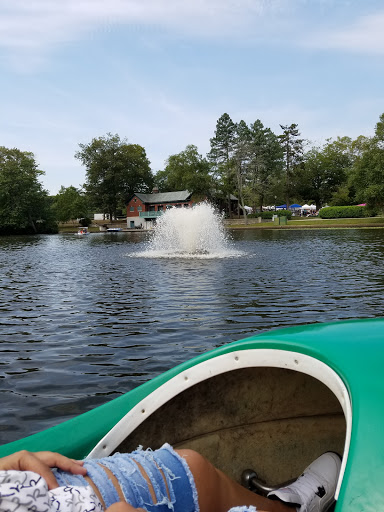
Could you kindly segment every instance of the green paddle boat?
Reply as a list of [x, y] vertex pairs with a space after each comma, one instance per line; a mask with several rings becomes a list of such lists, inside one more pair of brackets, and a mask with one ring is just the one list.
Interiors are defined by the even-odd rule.
[[298, 476], [304, 467], [326, 450], [337, 451], [342, 457], [342, 465], [336, 493], [336, 511], [358, 512], [379, 510], [384, 502], [384, 444], [382, 434], [384, 422], [384, 319], [367, 319], [301, 326], [271, 331], [223, 346], [201, 355], [174, 368], [120, 397], [91, 411], [42, 432], [0, 447], [0, 457], [18, 450], [53, 450], [75, 458], [106, 456], [116, 451], [130, 451], [139, 445], [157, 448], [166, 441], [177, 447], [188, 447], [199, 451], [230, 476], [240, 481], [244, 469], [252, 468], [266, 487], [272, 487]]

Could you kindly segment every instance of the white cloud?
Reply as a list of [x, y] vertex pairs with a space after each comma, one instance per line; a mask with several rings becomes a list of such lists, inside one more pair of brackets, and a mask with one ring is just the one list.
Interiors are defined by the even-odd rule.
[[379, 55], [384, 53], [384, 11], [379, 11], [374, 14], [366, 15], [361, 17], [347, 28], [336, 30], [317, 33], [310, 39], [305, 41], [306, 45], [310, 45], [314, 47], [328, 49], [335, 49], [359, 53], [366, 53]]
[[[32, 68], [41, 64], [57, 45], [79, 41], [93, 32], [111, 30], [117, 26], [124, 26], [132, 30], [143, 30], [145, 35], [157, 30], [197, 37], [220, 39], [237, 38], [241, 41], [259, 38], [298, 44], [302, 35], [303, 44], [317, 48], [335, 48], [363, 52], [384, 53], [384, 11], [362, 17], [346, 28], [314, 32], [312, 23], [305, 16], [311, 12], [315, 17], [317, 10], [329, 12], [331, 21], [335, 4], [339, 10], [348, 9], [349, 20], [355, 0], [341, 0], [336, 4], [334, 0], [108, 0], [13, 0], [3, 0], [0, 5], [0, 46], [6, 49], [5, 58], [12, 58], [14, 64], [19, 70]], [[346, 23], [347, 15], [338, 24]]]
[[255, 19], [287, 2], [286, 0], [126, 0], [57, 0], [5, 0], [2, 4], [0, 20], [0, 46], [16, 49], [24, 48], [31, 49], [42, 48], [57, 43], [75, 40], [88, 31], [114, 24], [153, 25], [184, 32], [196, 31], [209, 33], [219, 31], [225, 34], [248, 23], [250, 19]]

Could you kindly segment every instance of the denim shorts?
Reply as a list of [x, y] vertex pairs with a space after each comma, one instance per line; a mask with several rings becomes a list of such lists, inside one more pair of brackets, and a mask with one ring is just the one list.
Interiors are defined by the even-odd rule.
[[[100, 465], [101, 464], [112, 472], [118, 481], [126, 501], [134, 507], [143, 508], [149, 512], [199, 512], [197, 492], [193, 476], [185, 460], [176, 453], [170, 445], [166, 444], [156, 451], [139, 449], [129, 454], [116, 453], [112, 456], [100, 459], [88, 459], [84, 461], [84, 466], [87, 470], [88, 475], [98, 488], [103, 499], [106, 507], [120, 500], [116, 489], [104, 470]], [[88, 482], [80, 475], [74, 475], [61, 470], [54, 470], [59, 486], [89, 486]], [[146, 480], [140, 471], [139, 466], [143, 469], [149, 478], [156, 496], [155, 502], [153, 499]]]

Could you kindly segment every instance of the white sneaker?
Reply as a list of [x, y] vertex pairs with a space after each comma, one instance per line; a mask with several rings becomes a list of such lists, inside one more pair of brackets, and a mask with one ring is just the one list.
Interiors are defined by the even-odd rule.
[[333, 452], [326, 452], [308, 466], [300, 477], [293, 483], [288, 486], [269, 493], [268, 496], [272, 498], [276, 497], [285, 503], [289, 503], [297, 505], [297, 511], [302, 512], [324, 512], [333, 504], [336, 487], [341, 464], [340, 456]]

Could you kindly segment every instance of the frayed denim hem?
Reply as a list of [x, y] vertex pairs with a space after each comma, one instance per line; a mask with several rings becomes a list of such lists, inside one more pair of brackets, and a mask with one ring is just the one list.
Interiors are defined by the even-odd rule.
[[253, 506], [237, 506], [232, 508], [227, 512], [257, 512], [257, 509]]
[[[153, 451], [149, 449], [144, 450], [140, 447], [134, 452], [127, 454], [117, 453], [110, 457], [85, 460], [84, 464], [89, 476], [98, 488], [107, 508], [120, 499], [116, 489], [103, 468], [108, 468], [116, 478], [126, 501], [134, 507], [143, 508], [149, 512], [199, 512], [197, 491], [193, 476], [187, 463], [169, 444], [165, 444], [159, 449]], [[60, 485], [89, 485], [84, 478], [58, 470], [55, 475]], [[155, 498], [154, 501], [147, 481], [143, 475], [148, 476]]]

